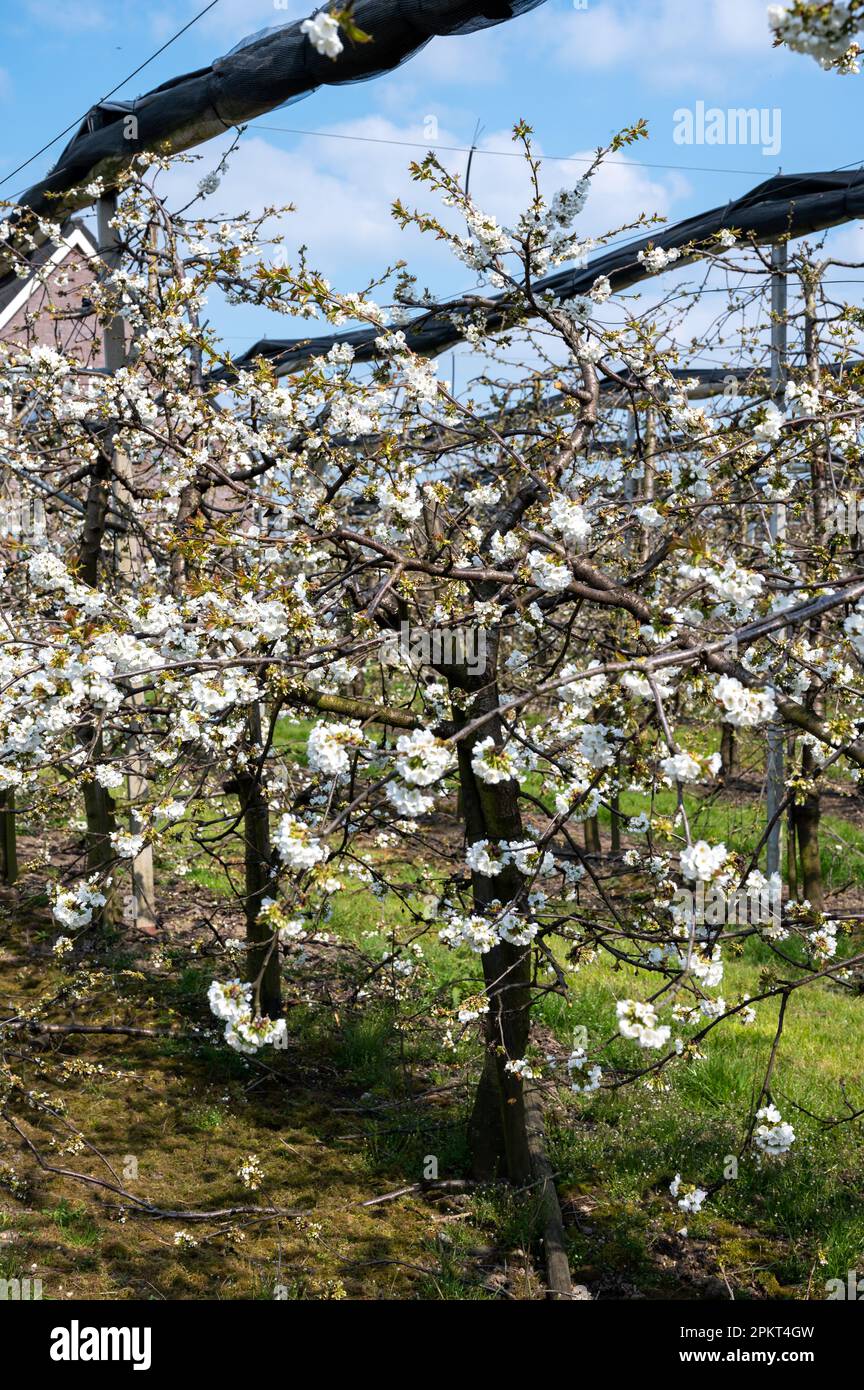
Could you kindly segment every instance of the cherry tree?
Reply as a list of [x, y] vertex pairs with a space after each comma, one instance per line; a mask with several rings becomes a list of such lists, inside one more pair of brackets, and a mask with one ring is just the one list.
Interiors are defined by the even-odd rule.
[[[301, 255], [286, 258], [274, 208], [255, 218], [208, 219], [197, 201], [170, 212], [152, 159], [129, 176], [112, 222], [122, 254], [94, 288], [94, 313], [126, 328], [126, 365], [109, 374], [42, 342], [2, 347], [3, 466], [24, 510], [40, 499], [46, 524], [9, 527], [2, 539], [5, 631], [0, 646], [0, 788], [14, 790], [23, 819], [72, 823], [84, 799], [88, 842], [73, 867], [46, 864], [60, 960], [77, 992], [93, 977], [82, 948], [118, 929], [115, 899], [141, 849], [174, 847], [221, 868], [245, 923], [245, 943], [230, 939], [207, 999], [228, 1046], [248, 1055], [285, 1043], [284, 991], [309, 991], [307, 947], [325, 931], [337, 894], [355, 890], [403, 914], [367, 978], [408, 991], [427, 951], [443, 947], [465, 958], [464, 989], [425, 1024], [477, 1081], [469, 1125], [475, 1172], [525, 1183], [537, 1174], [525, 1104], [545, 1085], [580, 1096], [689, 1065], [720, 1026], [739, 1027], [776, 1006], [777, 1032], [754, 1107], [742, 1120], [741, 1154], [777, 1161], [795, 1140], [770, 1091], [784, 1019], [799, 987], [852, 980], [860, 959], [837, 950], [843, 924], [823, 910], [813, 856], [817, 783], [832, 765], [863, 769], [864, 586], [856, 537], [827, 529], [835, 500], [858, 481], [862, 403], [853, 368], [860, 325], [856, 310], [825, 311], [811, 257], [801, 255], [805, 352], [778, 405], [768, 389], [704, 399], [687, 375], [689, 313], [701, 293], [662, 281], [677, 258], [765, 283], [771, 264], [733, 229], [678, 254], [652, 246], [638, 254], [651, 279], [644, 297], [614, 295], [601, 277], [586, 296], [562, 304], [537, 285], [545, 273], [648, 221], [587, 237], [579, 220], [603, 164], [645, 133], [635, 126], [598, 154], [576, 186], [549, 197], [528, 126], [518, 124], [528, 205], [512, 227], [499, 225], [432, 154], [412, 170], [432, 209], [395, 204], [396, 218], [440, 240], [483, 281], [468, 299], [477, 379], [459, 396], [405, 343], [404, 322], [434, 310], [406, 269], [395, 267], [361, 290], [339, 292]], [[791, 784], [807, 896], [791, 899], [760, 867], [761, 841], [745, 855], [693, 833], [693, 792], [717, 784], [721, 725], [762, 741], [772, 726], [804, 750]], [[207, 318], [208, 297], [308, 320], [376, 327], [376, 360], [363, 368], [344, 341], [281, 380], [266, 362], [236, 369]], [[579, 1020], [579, 970], [598, 955], [618, 963], [623, 988], [604, 1031], [593, 1037]], [[576, 1032], [564, 1064], [545, 1060], [531, 1030], [535, 1001], [554, 993], [568, 1004]], [[769, 948], [775, 965], [755, 997], [723, 997], [724, 959], [754, 937]], [[697, 1210], [723, 1178], [703, 1173], [674, 1178], [672, 1195], [682, 1210]], [[16, 222], [17, 254], [57, 227]], [[505, 319], [489, 325], [487, 287], [508, 292]], [[304, 759], [280, 735], [305, 720]], [[4, 1113], [12, 1113], [19, 1087], [6, 1067]], [[430, 850], [430, 826], [445, 825], [447, 850]], [[755, 351], [765, 344], [753, 322], [740, 330]], [[703, 337], [716, 354], [725, 350], [721, 328]], [[730, 290], [728, 323], [741, 308]]]

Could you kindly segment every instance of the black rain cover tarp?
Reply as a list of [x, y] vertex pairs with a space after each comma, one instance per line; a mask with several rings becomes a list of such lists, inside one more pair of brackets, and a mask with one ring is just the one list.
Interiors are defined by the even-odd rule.
[[[724, 227], [763, 243], [785, 236], [800, 237], [864, 215], [864, 171], [858, 170], [774, 176], [734, 201], [662, 229], [592, 259], [586, 266], [557, 272], [536, 282], [535, 290], [548, 292], [561, 302], [588, 291], [598, 276], [607, 276], [613, 289], [626, 289], [652, 274], [638, 260], [638, 252], [653, 244], [668, 250], [694, 244], [694, 253]], [[492, 330], [505, 324], [512, 302], [506, 291], [495, 297], [495, 308], [480, 311], [469, 295], [420, 314], [408, 325], [401, 325], [409, 346], [418, 353], [434, 356], [462, 341], [469, 317], [483, 312]], [[381, 329], [365, 328], [315, 338], [264, 339], [234, 361], [236, 366], [245, 366], [258, 356], [269, 359], [280, 372], [290, 371], [313, 358], [326, 354], [335, 343], [351, 343], [358, 361], [375, 356], [375, 340]]]
[[[353, 9], [353, 22], [373, 40], [359, 45], [345, 41], [342, 53], [334, 60], [318, 53], [301, 30], [301, 21], [279, 26], [243, 43], [205, 68], [170, 80], [133, 101], [108, 101], [93, 107], [47, 177], [23, 194], [18, 203], [57, 221], [93, 199], [71, 192], [99, 173], [107, 187], [136, 153], [161, 147], [175, 151], [187, 149], [228, 129], [309, 94], [322, 85], [341, 85], [371, 78], [390, 71], [418, 51], [434, 36], [463, 35], [498, 24], [539, 6], [541, 0], [388, 0], [358, 0]], [[133, 114], [137, 121], [137, 137], [130, 140], [124, 116]]]

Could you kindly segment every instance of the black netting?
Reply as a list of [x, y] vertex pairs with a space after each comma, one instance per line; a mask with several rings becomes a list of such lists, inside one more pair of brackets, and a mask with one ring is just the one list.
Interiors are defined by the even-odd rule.
[[[352, 13], [357, 26], [371, 36], [372, 42], [352, 45], [348, 40], [336, 61], [318, 53], [300, 29], [301, 21], [279, 26], [252, 37], [207, 68], [172, 79], [133, 101], [101, 103], [92, 109], [46, 179], [24, 193], [19, 203], [54, 219], [90, 202], [85, 194], [71, 192], [99, 173], [106, 184], [140, 151], [158, 147], [182, 151], [213, 137], [221, 131], [304, 97], [320, 86], [357, 82], [390, 71], [417, 51], [434, 36], [467, 34], [507, 20], [536, 7], [540, 0], [379, 0], [358, 0]], [[130, 113], [137, 119], [137, 133], [130, 137]]]
[[[785, 235], [800, 237], [864, 215], [864, 170], [852, 170], [777, 176], [764, 182], [739, 199], [690, 218], [592, 259], [585, 267], [557, 272], [536, 283], [535, 289], [549, 292], [562, 301], [587, 292], [597, 277], [607, 275], [613, 289], [626, 289], [650, 274], [636, 258], [650, 243], [668, 250], [694, 243], [693, 257], [699, 256], [699, 247], [722, 229], [736, 230], [765, 244]], [[468, 319], [482, 312], [493, 331], [512, 320], [513, 306], [506, 292], [494, 298], [494, 307], [481, 310], [469, 295], [422, 314], [403, 328], [409, 347], [432, 357], [462, 341]], [[359, 361], [373, 357], [378, 329], [364, 328], [315, 338], [267, 339], [256, 344], [235, 361], [239, 367], [260, 356], [271, 360], [280, 372], [289, 370], [328, 352], [335, 343], [351, 343]]]

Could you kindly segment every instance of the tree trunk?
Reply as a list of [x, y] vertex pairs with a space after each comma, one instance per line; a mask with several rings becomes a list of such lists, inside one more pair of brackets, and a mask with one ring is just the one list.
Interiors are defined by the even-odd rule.
[[[88, 875], [102, 877], [115, 854], [109, 838], [116, 828], [113, 799], [109, 791], [91, 778], [84, 783], [83, 789], [87, 830], [86, 835], [86, 859]], [[94, 922], [101, 927], [110, 927], [122, 920], [122, 912], [117, 900], [116, 885], [103, 881], [101, 886], [107, 902], [94, 914]], [[86, 726], [81, 733], [82, 742], [89, 744], [94, 736], [92, 726]], [[97, 740], [94, 754], [98, 761], [101, 756], [101, 734]]]
[[[610, 799], [610, 849], [613, 854], [619, 853], [621, 848], [621, 825], [620, 792], [617, 786]], [[620, 776], [620, 765], [618, 770]]]
[[14, 791], [10, 790], [0, 794], [0, 860], [2, 860], [2, 879], [8, 885], [12, 885], [17, 881], [18, 871]]
[[115, 827], [113, 800], [107, 790], [94, 781], [84, 784], [84, 794], [87, 824], [87, 869], [90, 874], [100, 871], [112, 856], [110, 836]]
[[[824, 890], [822, 878], [819, 842], [819, 826], [821, 811], [819, 792], [814, 790], [806, 794], [803, 803], [794, 807], [794, 815], [800, 858], [803, 894], [815, 911], [822, 911], [824, 904]], [[812, 777], [817, 770], [812, 751], [805, 745], [802, 751], [802, 774], [806, 777]]]
[[789, 806], [787, 813], [787, 868], [788, 894], [790, 903], [800, 901], [797, 855], [797, 836], [794, 803]]
[[[521, 1185], [532, 1180], [526, 1126], [522, 1079], [507, 1070], [506, 1062], [523, 1058], [527, 1048], [530, 1023], [530, 949], [503, 942], [482, 956], [489, 1010], [485, 1020], [486, 1057], [469, 1124], [474, 1175], [488, 1180], [504, 1176]], [[489, 785], [476, 779], [470, 764], [475, 743], [491, 734], [501, 741], [501, 722], [495, 717], [458, 745], [459, 774], [468, 843], [482, 839], [518, 841], [524, 837], [516, 784], [512, 781]], [[475, 873], [472, 877], [473, 898], [478, 909], [485, 910], [491, 901], [510, 902], [522, 888], [522, 877], [512, 864], [494, 879]], [[471, 718], [497, 707], [498, 697], [494, 683], [481, 687], [469, 709]]]
[[[85, 511], [85, 521], [79, 543], [78, 572], [82, 580], [92, 588], [98, 588], [101, 550], [108, 503], [106, 485], [108, 462], [101, 454], [91, 473]], [[89, 874], [100, 873], [111, 857], [110, 834], [115, 828], [113, 800], [109, 792], [94, 780], [87, 780], [83, 788], [87, 829], [87, 869]], [[79, 731], [79, 740], [86, 748], [95, 742], [94, 756], [101, 756], [102, 742], [93, 725], [87, 722]], [[118, 916], [113, 894], [105, 890], [109, 900], [98, 915], [102, 923], [112, 922]]]
[[[244, 903], [247, 947], [247, 980], [255, 986], [255, 1004], [260, 1013], [274, 1019], [282, 1014], [281, 979], [279, 951], [273, 928], [260, 920], [262, 899], [275, 894], [275, 880], [272, 874], [272, 853], [270, 837], [269, 806], [260, 776], [249, 773], [238, 777], [235, 784], [243, 813], [245, 852], [245, 899]], [[259, 744], [261, 736], [260, 710], [256, 704], [249, 713], [250, 729], [253, 746]]]

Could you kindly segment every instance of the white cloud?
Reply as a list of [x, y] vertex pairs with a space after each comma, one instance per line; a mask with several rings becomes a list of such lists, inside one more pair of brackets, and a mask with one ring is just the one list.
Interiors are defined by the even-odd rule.
[[[311, 0], [286, 0], [285, 6], [277, 8], [273, 0], [222, 0], [198, 21], [190, 33], [213, 38], [215, 56], [218, 48], [223, 54], [246, 38], [265, 29], [279, 26], [307, 16], [316, 8]], [[162, 7], [150, 16], [151, 29], [155, 37], [162, 41], [178, 30], [204, 6], [197, 0], [185, 0], [182, 4]]]
[[537, 33], [544, 38], [551, 56], [559, 64], [570, 69], [611, 71], [619, 74], [630, 68], [637, 80], [668, 86], [690, 83], [725, 86], [741, 74], [734, 61], [755, 56], [779, 65], [783, 57], [772, 50], [765, 0], [626, 0], [607, 0], [599, 5], [592, 0], [588, 8], [563, 15], [542, 9], [536, 14]]
[[55, 3], [51, 0], [26, 0], [26, 11], [29, 16], [44, 27], [70, 33], [102, 30], [110, 26], [105, 11], [100, 5], [91, 3], [87, 0], [69, 0], [69, 3]]
[[405, 83], [409, 90], [415, 81], [431, 80], [440, 85], [485, 84], [504, 81], [507, 76], [506, 58], [513, 36], [507, 25], [499, 25], [468, 35], [439, 36], [432, 39], [420, 53], [410, 60], [410, 76]]
[[[261, 210], [265, 205], [292, 202], [297, 210], [284, 221], [287, 251], [306, 243], [311, 263], [342, 289], [352, 288], [396, 260], [405, 258], [422, 283], [439, 293], [465, 289], [473, 277], [438, 241], [413, 231], [401, 232], [389, 211], [395, 197], [440, 216], [443, 210], [431, 189], [410, 179], [408, 163], [421, 159], [431, 141], [421, 122], [400, 126], [381, 116], [372, 115], [331, 127], [319, 137], [301, 137], [292, 149], [280, 149], [252, 130], [245, 136], [217, 193], [206, 200], [207, 216]], [[680, 174], [658, 175], [618, 156], [611, 158], [598, 175], [580, 225], [590, 234], [601, 233], [633, 219], [641, 212], [669, 214], [673, 204], [689, 190]], [[485, 134], [472, 164], [471, 192], [476, 202], [505, 224], [512, 223], [530, 200], [528, 171], [506, 130]], [[546, 195], [577, 182], [590, 159], [589, 151], [574, 151], [574, 162], [550, 161], [543, 165], [542, 182]], [[175, 195], [189, 197], [203, 173], [218, 161], [219, 146], [214, 143], [201, 163], [177, 167], [169, 176]], [[447, 167], [465, 174], [466, 153], [442, 151], [439, 157]], [[449, 129], [439, 127], [435, 144], [458, 147], [464, 142]]]
[[202, 21], [202, 32], [210, 32], [220, 37], [226, 45], [226, 51], [252, 35], [306, 18], [318, 9], [328, 7], [323, 3], [317, 6], [313, 0], [287, 0], [277, 8], [273, 0], [220, 0], [219, 4]]
[[[245, 136], [217, 193], [206, 199], [207, 215], [261, 210], [265, 205], [292, 203], [297, 210], [282, 222], [289, 252], [304, 243], [309, 247], [310, 261], [331, 279], [344, 281], [345, 273], [380, 270], [386, 262], [404, 254], [406, 241], [388, 212], [394, 196], [407, 193], [410, 180], [404, 172], [410, 160], [421, 157], [424, 149], [421, 127], [399, 128], [381, 118], [372, 116], [331, 128], [337, 135], [404, 141], [405, 145], [366, 143], [355, 139], [299, 138], [292, 149], [280, 149], [261, 136], [250, 132]], [[199, 181], [202, 171], [216, 164], [221, 144], [214, 142], [201, 164], [177, 168], [168, 176], [176, 192], [186, 195]]]

